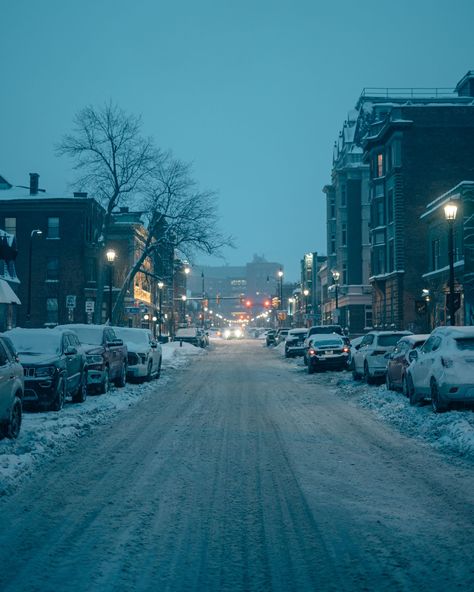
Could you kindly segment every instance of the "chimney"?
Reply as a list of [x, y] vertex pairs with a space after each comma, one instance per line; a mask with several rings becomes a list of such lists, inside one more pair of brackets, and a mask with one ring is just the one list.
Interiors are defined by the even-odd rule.
[[31, 173], [29, 174], [30, 178], [30, 195], [37, 195], [39, 191], [39, 174], [37, 173]]
[[74, 197], [79, 198], [87, 198], [88, 194], [87, 192], [74, 192], [73, 195]]

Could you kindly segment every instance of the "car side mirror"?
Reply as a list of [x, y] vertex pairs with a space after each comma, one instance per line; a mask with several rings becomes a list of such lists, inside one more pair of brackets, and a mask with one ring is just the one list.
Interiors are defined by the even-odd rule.
[[410, 362], [411, 362], [418, 359], [418, 351], [416, 350], [411, 350], [409, 353], [409, 357], [408, 355]]
[[76, 348], [72, 346], [68, 346], [65, 351], [65, 355], [69, 356], [74, 355], [78, 353]]

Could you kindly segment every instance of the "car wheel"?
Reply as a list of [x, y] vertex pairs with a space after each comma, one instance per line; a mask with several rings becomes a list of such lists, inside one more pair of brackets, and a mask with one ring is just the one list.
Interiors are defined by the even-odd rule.
[[147, 373], [144, 379], [145, 382], [150, 382], [152, 379], [152, 361], [150, 360], [147, 367]]
[[353, 380], [355, 381], [359, 381], [361, 377], [360, 374], [356, 371], [354, 366], [353, 365], [352, 376]]
[[63, 408], [66, 395], [66, 384], [65, 379], [61, 378], [58, 383], [57, 389], [56, 390], [55, 397], [50, 406], [51, 411], [59, 411]]
[[161, 374], [162, 359], [161, 356], [159, 362], [158, 367], [155, 378], [158, 379], [160, 378]]
[[369, 385], [374, 384], [375, 380], [374, 379], [370, 374], [370, 373], [367, 362], [364, 365], [364, 381]]
[[449, 406], [441, 397], [439, 391], [438, 385], [434, 379], [432, 379], [431, 384], [431, 402], [432, 408], [435, 413], [442, 413], [448, 410]]
[[393, 385], [390, 379], [389, 373], [388, 371], [386, 372], [385, 381], [387, 390], [391, 391], [394, 390]]
[[307, 373], [309, 374], [313, 374], [315, 372], [315, 368], [313, 364], [309, 361], [308, 360], [307, 367]]
[[126, 382], [126, 373], [127, 371], [125, 363], [123, 363], [120, 372], [119, 376], [115, 379], [114, 383], [116, 387], [121, 388], [125, 386]]
[[110, 384], [109, 369], [108, 366], [105, 370], [104, 377], [102, 382], [99, 388], [99, 393], [102, 394], [106, 394], [110, 389]]
[[285, 358], [289, 358], [290, 356], [289, 352], [286, 350], [285, 351]]
[[412, 378], [408, 375], [404, 375], [402, 384], [403, 392], [409, 399], [409, 403], [411, 406], [415, 406], [419, 403], [419, 398], [415, 390]]
[[21, 401], [19, 397], [15, 396], [11, 411], [10, 413], [10, 417], [7, 423], [1, 431], [0, 437], [6, 436], [4, 437], [11, 439], [15, 439], [19, 436], [22, 420], [22, 405]]
[[80, 386], [77, 391], [72, 398], [74, 403], [82, 403], [86, 400], [87, 396], [87, 387], [88, 389], [87, 380], [87, 370], [83, 369]]

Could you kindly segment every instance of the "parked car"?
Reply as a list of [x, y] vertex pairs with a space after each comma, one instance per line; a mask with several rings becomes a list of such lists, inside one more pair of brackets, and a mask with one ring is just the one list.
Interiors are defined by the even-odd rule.
[[114, 382], [115, 386], [120, 387], [125, 386], [126, 380], [128, 351], [122, 340], [117, 337], [112, 327], [105, 325], [83, 324], [71, 324], [57, 327], [61, 329], [69, 329], [77, 335], [87, 358], [88, 375], [88, 386], [90, 391], [97, 391], [102, 394], [109, 391], [111, 382]]
[[188, 327], [184, 328], [178, 328], [176, 332], [175, 339], [176, 341], [180, 341], [191, 344], [197, 347], [202, 347], [202, 337], [200, 333], [196, 327]]
[[307, 328], [296, 328], [289, 330], [285, 340], [285, 357], [287, 358], [299, 356], [303, 356], [305, 350], [304, 346], [304, 342], [307, 332]]
[[280, 328], [276, 330], [275, 339], [275, 344], [278, 345], [283, 341], [285, 340], [290, 328]]
[[364, 335], [357, 337], [350, 339], [349, 345], [350, 349], [348, 363], [348, 368], [352, 370], [353, 368], [353, 354], [356, 348], [362, 341], [364, 337]]
[[17, 438], [20, 432], [22, 420], [22, 404], [24, 393], [24, 377], [23, 368], [20, 363], [12, 342], [6, 336], [0, 336], [0, 439], [4, 437], [11, 439]]
[[316, 335], [339, 334], [337, 335], [343, 336], [344, 334], [341, 325], [314, 325], [307, 330], [307, 332], [304, 343], [304, 352], [303, 356], [305, 365], [307, 364], [307, 352], [309, 347], [310, 341], [311, 336]]
[[24, 371], [24, 392], [23, 403], [25, 407], [36, 407], [58, 411], [63, 407], [66, 397], [71, 396], [74, 402], [83, 402], [87, 395], [87, 380], [88, 374], [87, 361], [76, 334], [71, 331], [62, 331], [55, 329], [28, 329], [16, 328], [4, 333], [13, 343]]
[[310, 339], [307, 355], [307, 373], [311, 374], [316, 371], [331, 369], [342, 370], [347, 368], [347, 362], [349, 355], [349, 347], [345, 342], [343, 337], [335, 334], [318, 335], [314, 336]]
[[431, 398], [432, 409], [437, 413], [447, 411], [452, 403], [459, 402], [468, 403], [474, 406], [474, 326], [460, 326], [458, 327], [439, 327], [434, 330], [419, 350], [412, 350], [409, 355], [412, 361], [407, 369], [404, 384], [404, 391], [408, 396], [411, 404], [414, 405], [424, 398]]
[[150, 330], [141, 328], [113, 327], [116, 335], [119, 339], [122, 339], [127, 348], [127, 379], [140, 379], [149, 381], [153, 378], [159, 378], [161, 373], [162, 359], [162, 346], [154, 339]]
[[387, 361], [385, 354], [390, 353], [401, 338], [412, 333], [408, 331], [369, 331], [364, 337], [359, 345], [355, 347], [352, 358], [353, 362], [353, 379], [357, 380], [362, 377], [368, 384], [372, 384], [381, 379], [385, 379]]
[[266, 346], [268, 347], [272, 345], [275, 345], [275, 342], [276, 330], [268, 330], [266, 334]]
[[391, 353], [385, 354], [387, 359], [386, 384], [388, 390], [402, 390], [407, 368], [411, 362], [409, 355], [412, 350], [421, 347], [429, 336], [429, 334], [416, 334], [409, 335], [400, 339]]

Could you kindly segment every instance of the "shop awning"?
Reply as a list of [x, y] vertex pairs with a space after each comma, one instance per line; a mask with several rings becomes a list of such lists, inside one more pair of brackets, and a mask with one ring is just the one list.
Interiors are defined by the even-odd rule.
[[21, 304], [21, 303], [18, 297], [7, 282], [4, 280], [0, 280], [0, 304], [10, 304], [14, 303], [17, 304]]

